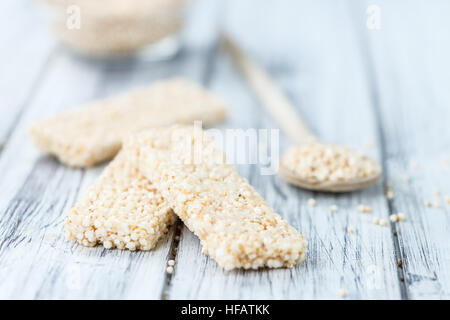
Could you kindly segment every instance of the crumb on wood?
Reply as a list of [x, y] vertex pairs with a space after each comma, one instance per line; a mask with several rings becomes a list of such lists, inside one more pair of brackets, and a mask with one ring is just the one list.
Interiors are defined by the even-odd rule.
[[339, 289], [338, 291], [338, 295], [343, 298], [347, 297], [347, 291], [343, 289]]

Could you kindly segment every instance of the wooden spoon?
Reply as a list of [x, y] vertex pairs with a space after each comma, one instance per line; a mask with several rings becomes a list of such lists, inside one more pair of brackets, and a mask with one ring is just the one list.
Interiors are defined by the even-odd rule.
[[[246, 78], [248, 82], [267, 110], [278, 122], [287, 135], [296, 145], [282, 158], [278, 175], [288, 182], [306, 189], [334, 192], [340, 192], [351, 191], [364, 188], [377, 182], [383, 174], [380, 166], [373, 160], [342, 147], [329, 145], [321, 142], [310, 130], [295, 110], [293, 106], [271, 79], [269, 75], [254, 61], [247, 57], [241, 49], [226, 35], [222, 35], [222, 42], [236, 65]], [[305, 162], [305, 152], [310, 149], [315, 150], [315, 154], [320, 157], [310, 164], [313, 173], [315, 172], [315, 163], [325, 164], [325, 167], [316, 168], [322, 172], [333, 172], [330, 177], [325, 177], [311, 173], [311, 169], [307, 174], [299, 172], [298, 165]], [[335, 171], [335, 167], [326, 168], [331, 157], [337, 157], [346, 163], [361, 164], [363, 174], [353, 174], [346, 176], [347, 169]], [[343, 157], [340, 151], [345, 152]]]

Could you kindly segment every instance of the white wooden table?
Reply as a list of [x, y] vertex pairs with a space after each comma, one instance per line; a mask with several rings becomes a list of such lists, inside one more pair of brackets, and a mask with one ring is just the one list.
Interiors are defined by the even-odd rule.
[[[391, 299], [450, 298], [450, 205], [444, 203], [443, 195], [450, 195], [450, 90], [450, 18], [450, 1], [388, 0], [367, 1], [233, 0], [218, 1], [202, 0], [197, 3], [185, 37], [186, 47], [174, 61], [159, 63], [148, 63], [137, 60], [125, 62], [92, 62], [69, 55], [48, 33], [33, 1], [2, 0], [0, 4], [0, 46], [0, 237], [0, 298], [64, 299], [68, 298], [207, 299], [336, 299], [339, 288], [346, 289], [349, 299]], [[69, 169], [34, 148], [27, 136], [27, 128], [31, 122], [96, 98], [104, 97], [171, 76], [180, 75], [202, 83], [230, 104], [230, 118], [221, 128], [276, 128], [217, 43], [217, 31], [225, 28], [253, 56], [265, 66], [293, 101], [318, 135], [327, 141], [349, 145], [378, 159], [384, 167], [383, 182], [360, 192], [338, 195], [310, 192], [292, 187], [275, 176], [261, 176], [257, 165], [240, 166], [239, 170], [276, 210], [309, 239], [309, 253], [305, 262], [292, 269], [224, 272], [214, 261], [202, 255], [198, 239], [184, 227], [179, 244], [175, 241], [175, 227], [153, 252], [135, 252], [86, 248], [64, 239], [63, 219], [80, 194], [96, 179], [103, 167], [86, 170]], [[389, 220], [389, 214], [405, 212], [406, 221], [381, 227], [370, 222], [374, 216]], [[376, 4], [381, 14], [380, 30], [367, 23], [369, 4]], [[170, 277], [165, 273], [166, 261], [174, 256], [173, 248], [177, 247], [175, 272]], [[359, 203], [372, 206], [373, 214], [359, 214], [356, 208]], [[391, 183], [395, 196], [391, 201], [385, 197], [385, 182]], [[425, 208], [424, 200], [439, 201], [439, 208]], [[309, 207], [306, 200], [313, 197], [317, 200], [317, 207]], [[339, 213], [331, 213], [328, 207], [333, 204], [339, 205]], [[283, 152], [290, 142], [281, 134]], [[356, 233], [347, 233], [347, 226], [354, 226]], [[442, 191], [440, 197], [433, 194], [435, 189]]]

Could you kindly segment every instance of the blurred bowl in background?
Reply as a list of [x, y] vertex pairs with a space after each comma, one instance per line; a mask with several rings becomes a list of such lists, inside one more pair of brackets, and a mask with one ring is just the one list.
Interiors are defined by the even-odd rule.
[[180, 34], [184, 25], [186, 8], [190, 0], [42, 0], [47, 6], [50, 11], [51, 28], [61, 42], [78, 53], [96, 57], [119, 57], [142, 54], [147, 58], [153, 60], [163, 60], [174, 56], [180, 48]]

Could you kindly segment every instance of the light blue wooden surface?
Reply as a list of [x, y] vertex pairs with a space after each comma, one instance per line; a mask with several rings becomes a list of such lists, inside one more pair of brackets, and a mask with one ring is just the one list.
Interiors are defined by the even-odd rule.
[[[450, 298], [450, 205], [445, 203], [443, 197], [450, 194], [450, 91], [449, 0], [357, 1], [240, 0], [218, 1], [199, 0], [195, 6], [185, 36], [185, 48], [174, 61], [150, 64], [139, 60], [125, 62], [89, 62], [71, 55], [51, 38], [33, 1], [6, 0], [0, 3], [0, 11], [10, 19], [0, 19], [1, 60], [0, 85], [0, 209], [0, 298], [132, 298], [169, 299], [196, 298], [330, 299], [339, 298], [338, 289], [346, 289], [349, 299], [385, 299]], [[203, 84], [229, 103], [230, 117], [220, 128], [277, 128], [277, 124], [267, 115], [216, 40], [219, 29], [228, 31], [249, 54], [264, 65], [295, 104], [316, 134], [327, 141], [351, 146], [378, 159], [383, 165], [385, 175], [381, 183], [360, 192], [338, 195], [304, 191], [288, 185], [275, 176], [261, 176], [257, 166], [240, 166], [239, 170], [279, 213], [309, 239], [309, 253], [305, 262], [290, 270], [222, 271], [212, 259], [202, 255], [198, 239], [184, 227], [178, 244], [173, 229], [153, 252], [127, 252], [85, 248], [65, 240], [62, 222], [68, 210], [101, 171], [102, 167], [86, 170], [68, 169], [35, 149], [27, 137], [27, 128], [32, 121], [67, 109], [94, 98], [105, 97], [170, 76], [181, 75]], [[386, 219], [396, 212], [405, 212], [406, 221], [383, 228], [370, 222], [374, 216]], [[169, 278], [164, 271], [167, 260], [173, 256], [172, 247], [177, 247], [175, 273]], [[367, 22], [374, 9], [380, 12], [379, 29]], [[373, 214], [359, 214], [355, 208], [361, 203], [372, 206]], [[392, 186], [395, 196], [391, 201], [385, 197], [385, 182]], [[425, 208], [424, 200], [439, 201], [439, 208]], [[317, 206], [311, 209], [306, 202], [311, 196], [317, 200]], [[282, 152], [290, 145], [288, 139], [281, 135]], [[331, 204], [339, 205], [338, 213], [329, 213]], [[347, 226], [354, 226], [356, 233], [347, 233]]]

